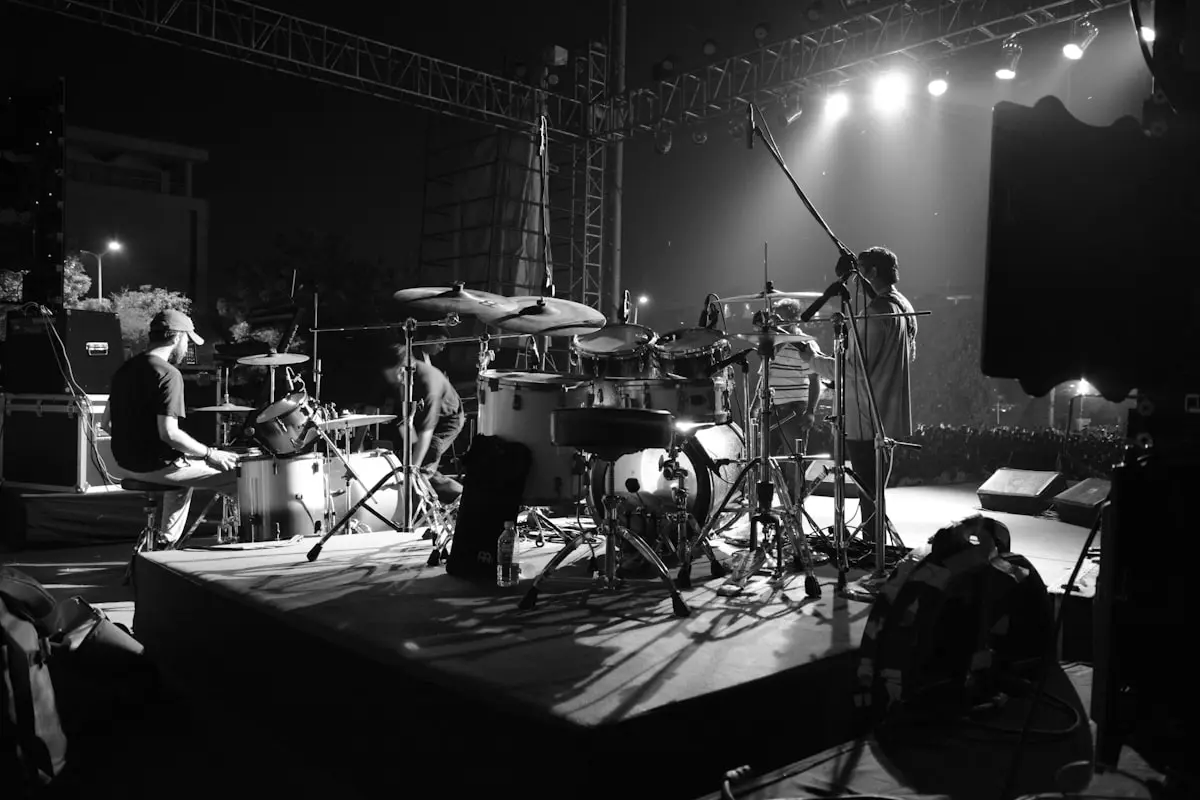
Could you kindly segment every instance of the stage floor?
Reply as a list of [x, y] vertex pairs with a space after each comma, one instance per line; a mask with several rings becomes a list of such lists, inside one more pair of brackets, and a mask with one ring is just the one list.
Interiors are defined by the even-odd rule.
[[[639, 783], [639, 795], [694, 797], [708, 791], [726, 770], [747, 762], [766, 768], [817, 752], [853, 736], [851, 693], [857, 645], [871, 607], [833, 595], [835, 574], [828, 564], [818, 570], [824, 595], [809, 601], [798, 577], [780, 590], [761, 580], [741, 597], [719, 597], [703, 563], [696, 566], [696, 587], [684, 593], [693, 616], [675, 619], [662, 585], [650, 581], [613, 596], [554, 582], [545, 583], [537, 609], [525, 613], [515, 607], [524, 590], [477, 587], [426, 565], [430, 544], [414, 535], [377, 533], [334, 537], [314, 564], [304, 558], [311, 544], [238, 545], [151, 554], [139, 560], [135, 632], [180, 685], [188, 687], [198, 703], [245, 720], [263, 737], [280, 743], [325, 740], [361, 767], [345, 775], [358, 786], [389, 768], [387, 753], [434, 754], [500, 769], [506, 760], [494, 749], [506, 738], [557, 742], [566, 757], [546, 768], [563, 780], [577, 779], [598, 748], [622, 751], [621, 762], [691, 751], [694, 755], [683, 772], [664, 767], [660, 785]], [[922, 545], [938, 528], [978, 510], [974, 487], [907, 487], [889, 491], [889, 514], [909, 547]], [[988, 512], [1011, 527], [1014, 552], [1027, 555], [1052, 589], [1067, 577], [1088, 532], [1054, 520]], [[583, 782], [600, 794], [627, 785], [628, 776], [597, 769]], [[830, 523], [833, 501], [816, 496], [807, 505], [819, 525]], [[525, 549], [538, 569], [557, 548]], [[795, 732], [797, 714], [810, 722]]]

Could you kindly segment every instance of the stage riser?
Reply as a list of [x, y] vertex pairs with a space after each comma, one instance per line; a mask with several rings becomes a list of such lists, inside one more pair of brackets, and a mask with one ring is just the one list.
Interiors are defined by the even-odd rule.
[[[719, 785], [723, 772], [748, 762], [767, 768], [825, 748], [855, 733], [852, 697], [856, 656], [851, 651], [766, 678], [678, 703], [610, 725], [588, 728], [567, 725], [497, 692], [480, 691], [479, 684], [432, 672], [414, 662], [381, 662], [377, 656], [298, 625], [299, 614], [286, 617], [215, 586], [175, 572], [154, 561], [139, 558], [136, 572], [137, 610], [134, 629], [150, 655], [165, 668], [169, 683], [199, 711], [225, 723], [231, 732], [231, 754], [254, 753], [256, 742], [237, 739], [242, 717], [298, 758], [322, 760], [331, 770], [350, 765], [342, 777], [364, 791], [408, 781], [408, 776], [436, 763], [438, 796], [462, 796], [517, 785], [522, 798], [696, 797]], [[651, 687], [629, 686], [630, 702]]]

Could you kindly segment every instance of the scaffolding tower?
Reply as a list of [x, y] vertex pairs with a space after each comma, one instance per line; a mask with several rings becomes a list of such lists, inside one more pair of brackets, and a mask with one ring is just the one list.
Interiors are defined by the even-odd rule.
[[[559, 73], [560, 84], [549, 91], [568, 93], [585, 106], [578, 129], [545, 131], [547, 184], [542, 190], [541, 132], [537, 107], [528, 107], [529, 126], [524, 132], [472, 124], [442, 117], [431, 120], [428, 132], [418, 280], [425, 285], [448, 286], [458, 281], [471, 288], [508, 296], [541, 294], [548, 260], [556, 295], [601, 310], [605, 292], [607, 143], [593, 133], [603, 126], [608, 83], [608, 51], [603, 43], [593, 43]], [[543, 261], [542, 202], [548, 211], [548, 250]]]

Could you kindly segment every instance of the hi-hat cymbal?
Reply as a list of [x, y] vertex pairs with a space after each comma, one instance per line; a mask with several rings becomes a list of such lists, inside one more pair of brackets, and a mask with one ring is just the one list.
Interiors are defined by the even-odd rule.
[[465, 289], [461, 284], [450, 287], [416, 287], [395, 292], [393, 296], [395, 300], [414, 309], [444, 314], [477, 315], [482, 311], [505, 309], [510, 311], [515, 310], [509, 298], [483, 291]]
[[253, 408], [230, 403], [225, 404], [195, 408], [190, 411], [197, 412], [235, 413], [253, 411]]
[[822, 296], [823, 292], [793, 292], [773, 291], [771, 292], [760, 292], [752, 294], [721, 298], [721, 302], [725, 303], [734, 302], [749, 302], [762, 301], [768, 297], [773, 301], [786, 298], [801, 299], [815, 299]]
[[805, 334], [783, 334], [755, 332], [756, 333], [739, 333], [731, 335], [739, 339], [759, 345], [767, 345], [767, 346], [791, 343], [799, 343], [816, 341], [815, 337]]
[[349, 430], [357, 428], [390, 422], [396, 419], [397, 415], [376, 415], [348, 414], [338, 417], [317, 421], [316, 425], [327, 432], [336, 432]]
[[237, 359], [239, 365], [273, 367], [293, 365], [309, 361], [309, 355], [291, 353], [279, 353], [244, 357]]
[[506, 299], [515, 306], [510, 310], [489, 309], [477, 316], [485, 323], [513, 333], [547, 336], [565, 337], [589, 334], [605, 326], [607, 320], [601, 312], [580, 303], [553, 297], [526, 296]]

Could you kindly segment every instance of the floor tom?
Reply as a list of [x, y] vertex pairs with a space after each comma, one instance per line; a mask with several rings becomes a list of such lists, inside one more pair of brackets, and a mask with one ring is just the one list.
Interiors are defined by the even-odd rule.
[[[382, 481], [382, 485], [353, 515], [340, 532], [349, 533], [394, 530], [384, 520], [398, 523], [402, 521], [403, 476], [401, 460], [391, 451], [383, 448], [370, 451], [349, 454], [344, 462], [339, 458], [332, 458], [329, 463], [329, 494], [333, 525], [341, 522], [348, 512]], [[356, 479], [348, 479], [347, 462]]]
[[553, 446], [550, 437], [550, 412], [557, 408], [577, 407], [585, 405], [587, 385], [579, 376], [513, 371], [489, 370], [480, 374], [477, 387], [478, 399], [478, 433], [524, 444], [530, 449], [532, 457], [530, 472], [525, 483], [523, 503], [530, 506], [556, 506], [576, 500], [581, 495], [575, 484], [575, 450]]
[[323, 455], [314, 453], [290, 458], [278, 458], [268, 455], [244, 458], [238, 465], [238, 499], [240, 523], [239, 541], [246, 542], [287, 540], [297, 536], [318, 535], [326, 510], [325, 481], [325, 464]]

